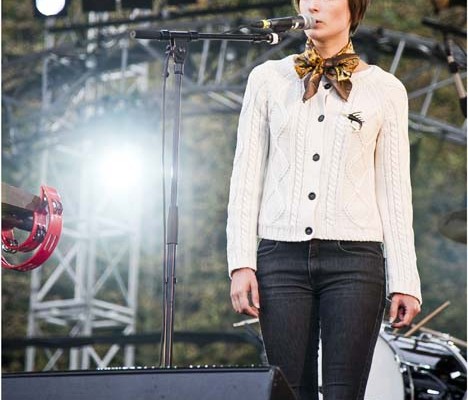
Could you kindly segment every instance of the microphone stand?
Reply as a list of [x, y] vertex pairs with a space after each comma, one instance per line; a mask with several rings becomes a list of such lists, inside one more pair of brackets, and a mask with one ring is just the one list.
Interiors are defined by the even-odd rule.
[[453, 40], [450, 35], [460, 36], [458, 37], [466, 38], [467, 33], [466, 31], [450, 25], [444, 24], [434, 19], [426, 17], [422, 19], [422, 24], [436, 30], [440, 31], [443, 36], [443, 50], [445, 54], [450, 73], [452, 74], [459, 100], [461, 110], [464, 117], [467, 118], [467, 94], [459, 72], [459, 65], [453, 55]]
[[448, 64], [449, 70], [453, 77], [457, 93], [459, 98], [459, 102], [462, 113], [465, 118], [467, 117], [467, 94], [465, 90], [465, 87], [462, 81], [459, 70], [459, 65], [455, 59], [453, 55], [453, 49], [452, 51], [453, 43], [453, 39], [450, 38], [446, 32], [443, 32], [444, 49]]
[[[243, 41], [254, 43], [266, 42], [272, 44], [278, 43], [282, 38], [276, 33], [244, 34], [227, 34], [199, 33], [195, 31], [142, 30], [135, 30], [130, 33], [131, 38], [169, 41], [168, 52], [174, 63], [175, 86], [174, 95], [175, 112], [173, 129], [171, 179], [171, 193], [167, 224], [168, 230], [165, 245], [167, 251], [164, 258], [163, 325], [161, 341], [161, 354], [160, 367], [172, 367], [173, 333], [176, 277], [176, 255], [178, 240], [178, 208], [177, 204], [178, 170], [181, 110], [181, 99], [182, 77], [184, 73], [184, 64], [187, 53], [188, 43], [195, 40], [220, 40]], [[168, 76], [164, 75], [165, 81]]]

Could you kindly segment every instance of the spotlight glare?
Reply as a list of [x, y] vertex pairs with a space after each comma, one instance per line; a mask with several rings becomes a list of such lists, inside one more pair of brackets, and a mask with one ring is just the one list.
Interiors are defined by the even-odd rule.
[[63, 10], [65, 6], [66, 0], [35, 0], [35, 4], [37, 9], [42, 15], [47, 16], [53, 16], [58, 14]]
[[141, 184], [142, 176], [142, 168], [141, 157], [137, 149], [130, 147], [123, 149], [117, 149], [109, 152], [100, 159], [99, 170], [99, 178], [101, 183], [105, 185], [108, 189], [115, 190], [132, 189]]

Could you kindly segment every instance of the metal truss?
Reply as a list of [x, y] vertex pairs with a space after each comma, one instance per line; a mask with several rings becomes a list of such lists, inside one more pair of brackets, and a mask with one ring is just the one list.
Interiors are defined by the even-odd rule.
[[[32, 272], [30, 306], [27, 337], [37, 337], [59, 332], [74, 337], [95, 335], [104, 329], [125, 335], [134, 334], [137, 307], [141, 209], [139, 193], [132, 193], [131, 207], [116, 206], [123, 200], [101, 190], [91, 167], [93, 154], [91, 142], [86, 139], [79, 144], [52, 146], [43, 151], [41, 181], [60, 188], [66, 215], [62, 238], [50, 262]], [[123, 350], [120, 363], [127, 366], [134, 365], [134, 352], [132, 346], [113, 345], [105, 349], [90, 345], [79, 349], [70, 349], [68, 354], [62, 349], [51, 351], [45, 350], [45, 356], [38, 355], [34, 347], [28, 348], [26, 356], [26, 370], [67, 368], [72, 369], [86, 369], [92, 366], [105, 367]]]
[[[136, 321], [140, 248], [141, 195], [137, 192], [117, 196], [101, 188], [102, 184], [96, 178], [93, 163], [100, 156], [94, 152], [93, 142], [85, 136], [76, 141], [68, 138], [58, 141], [48, 138], [43, 145], [40, 180], [60, 189], [65, 211], [63, 234], [52, 261], [32, 273], [27, 336], [34, 337], [60, 333], [75, 337], [96, 335], [103, 331], [115, 334], [130, 335], [136, 333]], [[50, 84], [50, 70], [58, 60], [51, 54], [44, 59], [42, 74], [42, 102], [40, 124], [40, 132], [54, 133], [66, 128], [71, 129], [79, 123], [78, 114], [91, 118], [99, 114], [100, 109], [94, 101], [100, 97], [100, 93], [123, 98], [137, 85], [144, 91], [147, 78], [146, 67], [133, 66], [127, 69], [125, 40], [120, 40], [121, 68], [117, 71], [108, 71], [98, 75], [89, 73], [78, 74], [76, 82], [70, 82], [64, 87]], [[44, 350], [44, 354], [38, 354], [39, 349], [28, 347], [26, 354], [26, 371], [35, 370], [105, 368], [119, 356], [119, 365], [134, 366], [134, 346], [113, 344], [97, 346], [89, 345], [80, 348]], [[62, 116], [48, 112], [63, 103]], [[52, 44], [55, 38], [46, 35], [46, 45]], [[86, 49], [90, 54], [95, 52], [92, 41]], [[95, 32], [88, 32], [91, 39]]]
[[[41, 181], [58, 188], [63, 198], [65, 223], [62, 240], [51, 263], [56, 265], [53, 270], [47, 267], [33, 271], [28, 326], [28, 337], [47, 335], [55, 331], [75, 337], [93, 335], [98, 330], [117, 330], [125, 335], [135, 333], [135, 319], [137, 307], [140, 232], [139, 225], [141, 210], [135, 195], [128, 214], [112, 215], [107, 213], [116, 199], [89, 184], [94, 176], [89, 166], [92, 155], [90, 140], [73, 138], [77, 128], [120, 103], [152, 112], [160, 108], [160, 79], [166, 43], [129, 40], [127, 24], [87, 29], [85, 35], [69, 31], [51, 33], [52, 26], [46, 27], [46, 51], [5, 66], [3, 108], [7, 120], [4, 141], [6, 159], [14, 157], [32, 143], [43, 151]], [[448, 73], [438, 41], [404, 33], [361, 27], [353, 40], [358, 50], [371, 63], [383, 63], [407, 85], [410, 102], [410, 127], [416, 132], [433, 134], [466, 146], [466, 121], [461, 117], [455, 122], [438, 113], [435, 101], [441, 89], [450, 96], [448, 100], [458, 107], [453, 79]], [[185, 115], [239, 114], [247, 77], [253, 67], [267, 60], [302, 51], [305, 42], [302, 34], [290, 34], [275, 46], [219, 41], [194, 42], [190, 44], [183, 85]], [[46, 351], [44, 361], [33, 346], [27, 350], [27, 370], [63, 368], [65, 362], [70, 369], [108, 366], [121, 353], [122, 347], [116, 344], [104, 349], [89, 345], [79, 349]], [[167, 20], [159, 22], [158, 29], [213, 31], [226, 31], [249, 21], [221, 19], [208, 16], [183, 22]], [[134, 361], [133, 348], [127, 345], [119, 362], [130, 367]], [[100, 21], [106, 21], [106, 15], [91, 15], [90, 25], [98, 26]], [[27, 64], [31, 73], [27, 80], [18, 73]], [[41, 99], [40, 107], [25, 99]], [[137, 26], [148, 28], [149, 22]]]

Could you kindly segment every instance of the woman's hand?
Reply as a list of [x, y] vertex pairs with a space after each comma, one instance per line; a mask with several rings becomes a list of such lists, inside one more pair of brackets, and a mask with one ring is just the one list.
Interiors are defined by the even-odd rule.
[[[391, 303], [389, 315], [389, 321], [392, 325], [393, 328], [400, 328], [410, 326], [411, 322], [416, 315], [421, 311], [421, 308], [418, 300], [413, 296], [400, 293], [393, 293], [391, 300]], [[393, 322], [398, 318], [399, 322]]]
[[[233, 308], [237, 313], [246, 314], [258, 319], [260, 306], [259, 301], [258, 285], [255, 273], [251, 268], [243, 268], [232, 271], [231, 292], [230, 294]], [[251, 297], [251, 304], [249, 300], [249, 292]]]

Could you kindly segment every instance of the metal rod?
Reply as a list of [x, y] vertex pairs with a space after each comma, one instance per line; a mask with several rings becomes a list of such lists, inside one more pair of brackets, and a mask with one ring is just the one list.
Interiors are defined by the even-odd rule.
[[267, 32], [258, 34], [245, 34], [223, 33], [202, 33], [195, 31], [174, 31], [164, 30], [142, 29], [138, 29], [130, 31], [130, 37], [134, 39], [146, 39], [164, 41], [175, 39], [186, 39], [187, 41], [206, 40], [219, 40], [242, 41], [257, 43], [264, 42], [272, 44], [280, 43], [280, 36], [276, 33]]
[[[424, 327], [420, 327], [419, 330], [422, 332], [429, 333], [435, 336], [437, 336], [445, 340], [451, 341], [456, 344], [463, 347], [467, 348], [468, 346], [467, 342], [452, 336], [448, 334], [444, 333], [428, 328]], [[416, 324], [412, 324], [413, 327]]]

